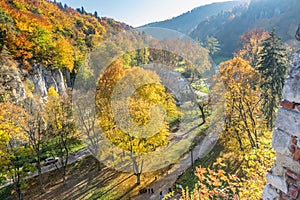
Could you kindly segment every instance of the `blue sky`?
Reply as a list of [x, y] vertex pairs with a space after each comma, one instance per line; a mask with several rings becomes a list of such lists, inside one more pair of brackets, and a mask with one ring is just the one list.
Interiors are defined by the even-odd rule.
[[65, 3], [69, 6], [76, 8], [83, 6], [87, 12], [92, 12], [97, 11], [99, 16], [104, 16], [113, 18], [119, 21], [124, 22], [135, 27], [146, 24], [151, 22], [165, 20], [181, 14], [201, 5], [209, 4], [215, 2], [219, 2], [230, 1], [228, 0], [57, 0], [55, 1]]

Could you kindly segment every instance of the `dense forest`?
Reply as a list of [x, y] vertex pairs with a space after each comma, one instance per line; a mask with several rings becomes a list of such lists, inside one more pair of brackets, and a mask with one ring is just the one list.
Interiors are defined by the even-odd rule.
[[46, 1], [1, 1], [1, 49], [5, 46], [11, 54], [13, 58], [21, 62], [23, 68], [30, 70], [30, 65], [35, 62], [38, 62], [49, 68], [68, 68], [71, 72], [79, 67], [84, 58], [85, 54], [98, 44], [105, 35], [120, 31], [124, 28], [129, 28], [129, 26], [116, 22], [112, 19], [98, 17], [96, 11], [93, 15], [85, 12], [84, 8], [76, 10], [70, 8], [66, 5], [58, 4]]

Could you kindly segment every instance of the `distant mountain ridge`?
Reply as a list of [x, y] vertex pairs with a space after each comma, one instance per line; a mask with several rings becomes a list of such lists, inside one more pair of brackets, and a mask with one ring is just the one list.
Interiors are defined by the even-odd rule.
[[203, 41], [208, 37], [213, 36], [219, 40], [221, 47], [220, 56], [230, 57], [240, 46], [240, 38], [242, 34], [250, 30], [260, 28], [270, 31], [275, 28], [278, 35], [282, 38], [283, 42], [286, 42], [290, 44], [294, 47], [298, 47], [299, 45], [294, 38], [295, 32], [300, 21], [300, 14], [299, 10], [300, 6], [300, 0], [250, 0], [252, 1], [245, 0], [241, 1], [236, 1], [217, 3], [198, 7], [177, 17], [164, 21], [151, 23], [143, 26], [144, 27], [156, 27], [167, 28], [187, 34], [194, 39]]
[[236, 7], [229, 12], [222, 12], [205, 20], [198, 24], [197, 28], [193, 30], [189, 35], [193, 38], [203, 40], [208, 36], [214, 36], [220, 41], [222, 50], [221, 49], [221, 54], [227, 56], [231, 56], [231, 53], [239, 47], [240, 36], [249, 30], [257, 28], [262, 28], [270, 32], [272, 28], [275, 28], [277, 33], [282, 39], [284, 42], [295, 43], [294, 36], [300, 20], [300, 11], [299, 13], [300, 4], [300, 0], [291, 0], [287, 1], [281, 0], [253, 0], [248, 4], [246, 4]]
[[224, 11], [227, 11], [240, 4], [240, 2], [238, 1], [227, 1], [229, 2], [214, 3], [207, 5], [202, 6], [192, 9], [194, 10], [189, 11], [171, 19], [166, 20], [158, 22], [147, 24], [140, 27], [157, 27], [166, 28], [178, 31], [187, 34], [193, 30], [199, 23], [207, 18], [217, 14]]

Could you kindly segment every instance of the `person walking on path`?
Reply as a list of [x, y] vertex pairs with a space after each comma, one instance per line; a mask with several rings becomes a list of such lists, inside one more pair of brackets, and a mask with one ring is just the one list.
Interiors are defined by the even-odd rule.
[[163, 198], [163, 193], [164, 192], [160, 191], [160, 200], [164, 199]]

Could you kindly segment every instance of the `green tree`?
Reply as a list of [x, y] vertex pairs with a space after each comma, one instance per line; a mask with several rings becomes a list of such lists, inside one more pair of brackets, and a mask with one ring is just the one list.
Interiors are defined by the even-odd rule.
[[47, 66], [48, 66], [51, 64], [53, 64], [53, 58], [55, 54], [54, 49], [51, 33], [51, 31], [41, 26], [38, 26], [34, 31], [32, 35], [30, 38], [34, 45], [33, 54], [33, 58], [38, 62]]
[[218, 39], [212, 36], [209, 37], [207, 37], [204, 43], [204, 47], [208, 49], [211, 56], [213, 56], [218, 52], [221, 50], [220, 47], [219, 41], [217, 40]]
[[262, 43], [262, 48], [259, 55], [259, 59], [257, 69], [260, 72], [261, 76], [260, 86], [262, 90], [262, 109], [268, 128], [272, 128], [274, 124], [275, 116], [281, 96], [282, 91], [285, 79], [287, 72], [288, 64], [286, 50], [282, 43], [280, 38], [276, 36], [274, 28], [271, 32], [269, 37], [265, 39]]

